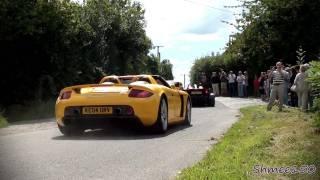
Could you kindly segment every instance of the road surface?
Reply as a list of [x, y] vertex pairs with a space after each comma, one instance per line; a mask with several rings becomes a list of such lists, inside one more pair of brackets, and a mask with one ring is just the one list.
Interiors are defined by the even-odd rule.
[[155, 135], [137, 132], [132, 130], [127, 127], [111, 127], [104, 131], [90, 131], [79, 137], [65, 137], [60, 134], [53, 119], [41, 121], [34, 121], [12, 125], [6, 128], [0, 129], [0, 179], [19, 179], [23, 180], [50, 179], [54, 180], [59, 179], [135, 179], [174, 179], [181, 169], [192, 165], [201, 159], [209, 148], [219, 140], [227, 130], [239, 117], [239, 108], [247, 105], [262, 104], [260, 100], [253, 99], [227, 98], [217, 97], [216, 107], [196, 107], [192, 109], [192, 127], [180, 126], [171, 126], [165, 135]]

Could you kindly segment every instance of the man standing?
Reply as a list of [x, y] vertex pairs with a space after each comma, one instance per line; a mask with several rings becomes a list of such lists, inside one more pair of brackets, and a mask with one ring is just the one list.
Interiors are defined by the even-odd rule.
[[207, 78], [205, 72], [201, 72], [200, 75], [200, 82], [202, 86], [202, 87], [209, 88], [207, 86], [208, 82], [207, 84]]
[[222, 71], [220, 76], [221, 86], [221, 95], [223, 96], [227, 96], [228, 92], [227, 93], [228, 88], [227, 90], [227, 84], [228, 80], [227, 75], [225, 71]]
[[230, 71], [228, 75], [228, 80], [229, 90], [229, 94], [231, 97], [236, 96], [236, 75], [232, 72], [234, 71]]
[[216, 72], [212, 72], [211, 80], [213, 92], [216, 96], [219, 96], [220, 94], [219, 87], [220, 79], [217, 74]]
[[248, 79], [249, 79], [247, 71], [244, 71], [244, 75], [245, 79], [244, 84], [244, 89], [243, 93], [244, 91], [244, 96], [247, 97], [248, 97], [248, 88], [249, 84], [247, 83], [249, 83]]
[[279, 103], [279, 111], [282, 111], [283, 106], [283, 102], [284, 98], [283, 99], [284, 93], [285, 80], [286, 82], [288, 79], [288, 74], [283, 70], [283, 66], [281, 62], [277, 62], [276, 65], [276, 70], [274, 70], [271, 74], [271, 80], [272, 84], [271, 91], [270, 99], [268, 104], [267, 109], [269, 112], [272, 108], [273, 104], [277, 97], [278, 97]]
[[242, 71], [239, 71], [238, 73], [237, 80], [236, 78], [237, 82], [238, 96], [241, 97], [245, 96], [244, 95], [244, 91], [243, 91], [245, 83], [244, 84], [245, 78], [245, 77], [242, 73]]

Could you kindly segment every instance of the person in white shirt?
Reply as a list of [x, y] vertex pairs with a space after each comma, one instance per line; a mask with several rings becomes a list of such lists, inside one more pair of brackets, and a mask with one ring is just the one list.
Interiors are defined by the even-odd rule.
[[306, 74], [307, 66], [301, 64], [299, 72], [296, 76], [294, 81], [294, 85], [296, 85], [296, 90], [298, 97], [298, 104], [299, 108], [300, 108], [304, 111], [306, 111], [308, 108], [308, 94], [310, 89], [309, 86], [308, 82], [306, 81], [307, 77], [307, 72]]
[[244, 95], [245, 78], [245, 77], [242, 73], [242, 71], [239, 71], [238, 74], [237, 78], [236, 81], [237, 79], [238, 94], [239, 97], [243, 97]]
[[228, 75], [228, 82], [229, 90], [229, 94], [231, 97], [236, 96], [236, 75], [232, 72], [234, 71], [230, 71]]

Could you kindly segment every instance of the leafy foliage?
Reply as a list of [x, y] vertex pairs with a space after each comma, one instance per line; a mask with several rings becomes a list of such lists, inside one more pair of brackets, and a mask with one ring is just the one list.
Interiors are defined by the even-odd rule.
[[170, 60], [166, 59], [165, 59], [161, 61], [160, 64], [160, 75], [164, 78], [168, 80], [173, 80], [174, 76], [173, 78], [172, 69], [172, 63], [171, 65]]
[[313, 108], [316, 112], [316, 120], [315, 118], [316, 124], [319, 128], [320, 126], [320, 62], [318, 61], [313, 61], [309, 64], [311, 64], [311, 68], [308, 71], [308, 80], [311, 86], [312, 90], [312, 94], [314, 97]]
[[[237, 19], [237, 25], [235, 25], [239, 32], [231, 35], [232, 39], [227, 45], [226, 51], [220, 56], [213, 56], [200, 58], [200, 62], [196, 62], [194, 66], [199, 66], [191, 69], [191, 79], [196, 79], [196, 71], [213, 71], [222, 66], [233, 71], [235, 68], [240, 70], [247, 69], [250, 75], [258, 74], [262, 71], [266, 71], [271, 65], [280, 60], [288, 65], [292, 65], [296, 64], [297, 57], [296, 51], [301, 45], [306, 52], [304, 59], [307, 62], [316, 57], [320, 52], [320, 19], [315, 17], [320, 17], [320, 5], [319, 1], [303, 0], [239, 0], [245, 10], [243, 12], [241, 18]], [[203, 69], [198, 65], [208, 61], [204, 59], [209, 59], [210, 64], [213, 64], [210, 69]], [[221, 66], [219, 62], [223, 61]], [[207, 67], [203, 65], [201, 67]]]
[[[308, 69], [308, 81], [309, 81], [312, 88], [312, 92], [313, 94], [316, 98], [320, 98], [320, 62], [318, 61], [313, 61], [310, 63], [312, 68]], [[319, 109], [320, 111], [320, 106]]]
[[7, 0], [2, 0], [0, 4], [0, 44], [1, 52], [0, 57], [2, 70], [0, 71], [2, 92], [0, 96], [0, 104], [6, 106], [36, 99], [45, 100], [57, 95], [60, 89], [68, 85], [97, 82], [104, 75], [113, 74], [159, 73], [159, 66], [153, 56], [147, 56], [152, 44], [145, 32], [144, 11], [140, 3], [127, 0], [87, 0], [85, 4], [81, 5], [68, 0], [17, 0], [13, 1]]

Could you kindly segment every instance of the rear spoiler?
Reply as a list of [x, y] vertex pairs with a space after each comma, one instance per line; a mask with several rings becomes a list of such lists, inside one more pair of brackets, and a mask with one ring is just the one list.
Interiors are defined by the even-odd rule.
[[123, 87], [128, 87], [128, 89], [135, 88], [149, 90], [147, 91], [152, 91], [151, 89], [145, 86], [140, 85], [136, 85], [120, 84], [85, 84], [81, 85], [77, 85], [68, 87], [62, 89], [61, 92], [66, 91], [71, 91], [71, 90], [77, 93], [80, 93], [81, 88], [96, 87], [108, 87], [112, 86]]

